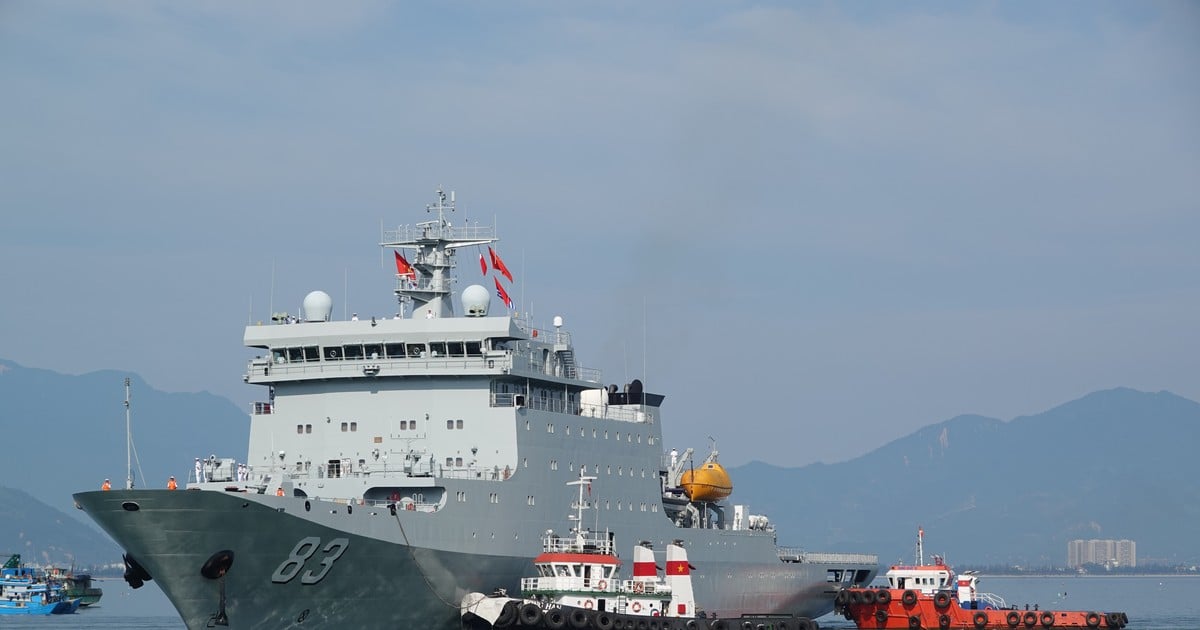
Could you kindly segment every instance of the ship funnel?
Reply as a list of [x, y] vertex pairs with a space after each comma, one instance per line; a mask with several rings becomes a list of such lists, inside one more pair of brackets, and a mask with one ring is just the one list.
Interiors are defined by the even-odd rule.
[[633, 554], [633, 581], [656, 583], [658, 579], [657, 567], [655, 563], [651, 547], [647, 544], [639, 544], [634, 547]]
[[669, 611], [664, 612], [667, 616], [689, 618], [695, 616], [695, 604], [690, 575], [691, 567], [688, 561], [686, 551], [679, 541], [675, 541], [667, 546], [667, 556], [665, 580], [667, 586], [671, 589], [672, 597]]

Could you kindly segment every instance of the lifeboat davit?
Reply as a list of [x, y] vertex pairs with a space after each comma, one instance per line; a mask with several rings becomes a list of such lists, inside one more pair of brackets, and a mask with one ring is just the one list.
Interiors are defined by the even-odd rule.
[[680, 484], [690, 501], [709, 502], [718, 501], [729, 496], [733, 489], [731, 479], [722, 465], [714, 461], [708, 461], [698, 468], [687, 470], [680, 476]]

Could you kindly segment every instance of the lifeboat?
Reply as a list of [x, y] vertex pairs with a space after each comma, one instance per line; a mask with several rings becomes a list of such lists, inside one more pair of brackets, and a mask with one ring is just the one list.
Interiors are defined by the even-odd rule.
[[729, 496], [733, 489], [731, 480], [726, 470], [718, 462], [709, 460], [698, 468], [685, 471], [680, 478], [680, 484], [689, 500], [699, 502], [712, 502], [721, 500]]

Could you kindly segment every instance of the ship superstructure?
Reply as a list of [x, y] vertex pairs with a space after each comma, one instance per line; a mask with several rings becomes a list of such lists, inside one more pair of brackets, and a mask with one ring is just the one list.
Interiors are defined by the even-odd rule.
[[561, 506], [572, 501], [566, 482], [585, 474], [604, 479], [590, 506], [621, 539], [647, 540], [661, 550], [680, 540], [699, 569], [692, 577], [697, 606], [726, 617], [748, 610], [816, 617], [831, 610], [839, 588], [869, 582], [878, 567], [872, 555], [807, 553], [778, 547], [769, 519], [727, 502], [728, 491], [693, 495], [679, 487], [686, 457], [664, 453], [661, 441], [662, 395], [647, 391], [639, 380], [606, 386], [599, 371], [581, 366], [560, 316], [546, 329], [507, 309], [504, 289], [473, 285], [455, 294], [456, 255], [463, 249], [483, 251], [497, 241], [494, 227], [453, 223], [454, 197], [440, 191], [426, 221], [384, 233], [381, 245], [397, 258], [395, 315], [335, 321], [330, 296], [317, 290], [305, 297], [303, 313], [279, 315], [274, 324], [247, 326], [243, 343], [262, 352], [248, 364], [244, 380], [263, 388], [264, 398], [253, 406], [245, 468], [234, 457], [200, 460], [186, 491], [133, 490], [77, 493], [76, 502], [125, 548], [133, 580], [155, 579], [190, 626], [279, 627], [297, 624], [347, 623], [370, 627], [457, 627], [462, 595], [501, 586], [516, 593], [543, 532], [562, 521]]

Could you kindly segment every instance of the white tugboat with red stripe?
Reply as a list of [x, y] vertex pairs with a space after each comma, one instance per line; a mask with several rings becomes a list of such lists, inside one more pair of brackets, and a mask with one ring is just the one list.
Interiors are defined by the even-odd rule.
[[710, 617], [696, 607], [691, 580], [691, 567], [682, 541], [672, 541], [666, 548], [665, 572], [660, 576], [651, 543], [643, 541], [633, 547], [632, 578], [620, 577], [621, 561], [617, 554], [612, 531], [592, 531], [582, 526], [584, 510], [590, 507], [591, 484], [595, 477], [582, 476], [567, 484], [577, 486], [578, 497], [573, 506], [575, 513], [567, 517], [574, 523], [568, 536], [558, 536], [551, 529], [543, 538], [542, 552], [533, 560], [538, 575], [521, 579], [522, 598], [509, 597], [502, 589], [488, 596], [477, 592], [466, 594], [461, 603], [463, 626], [479, 628], [527, 628], [588, 630], [819, 630], [819, 625], [809, 618], [775, 614], [745, 615], [735, 618]]

